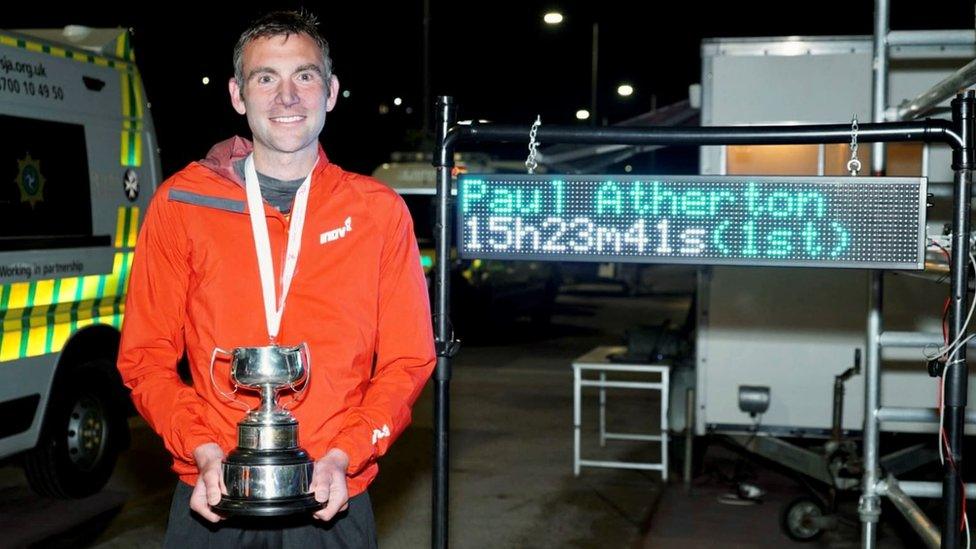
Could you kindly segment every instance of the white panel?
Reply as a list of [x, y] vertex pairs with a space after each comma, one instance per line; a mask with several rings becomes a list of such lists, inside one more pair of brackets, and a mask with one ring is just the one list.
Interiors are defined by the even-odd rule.
[[[46, 408], [51, 384], [57, 359], [60, 355], [55, 353], [38, 357], [0, 363], [0, 402], [34, 394], [41, 396], [38, 406], [38, 412]], [[35, 445], [40, 432], [42, 413], [35, 413], [31, 427], [24, 433], [0, 439], [0, 458], [31, 448]]]
[[[853, 363], [854, 348], [864, 349], [867, 274], [860, 272], [845, 272], [830, 270], [714, 268], [709, 290], [707, 336], [702, 347], [704, 375], [702, 423], [748, 424], [752, 421], [738, 409], [737, 395], [738, 385], [763, 385], [771, 388], [771, 405], [762, 422], [768, 425], [823, 429], [830, 429], [833, 379]], [[930, 281], [889, 274], [886, 278], [885, 329], [939, 332], [941, 307], [948, 288]], [[937, 384], [927, 374], [921, 349], [886, 350], [882, 382], [882, 405], [935, 407]], [[860, 429], [863, 422], [863, 374], [846, 383], [844, 429]], [[922, 425], [892, 424], [890, 430], [907, 431], [924, 430]], [[969, 386], [976, 388], [976, 379]]]
[[725, 125], [771, 123], [835, 123], [849, 120], [854, 112], [863, 121], [870, 119], [871, 60], [869, 55], [861, 54], [815, 56], [811, 55], [782, 57], [770, 56], [722, 56], [712, 58], [712, 108], [710, 125]]

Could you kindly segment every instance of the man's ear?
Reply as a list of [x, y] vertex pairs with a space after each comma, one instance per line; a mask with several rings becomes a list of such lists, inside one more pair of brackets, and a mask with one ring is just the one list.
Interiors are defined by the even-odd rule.
[[230, 77], [228, 84], [228, 88], [231, 101], [233, 107], [239, 114], [244, 115], [246, 112], [246, 107], [242, 95], [242, 91], [235, 77]]
[[329, 112], [333, 109], [336, 103], [338, 98], [339, 88], [339, 82], [337, 77], [333, 74], [330, 81], [329, 86], [329, 93], [326, 106], [326, 111]]

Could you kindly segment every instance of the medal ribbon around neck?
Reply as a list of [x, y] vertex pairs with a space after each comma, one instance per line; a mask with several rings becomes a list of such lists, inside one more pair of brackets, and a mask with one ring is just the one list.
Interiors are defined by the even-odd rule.
[[276, 300], [276, 288], [267, 222], [264, 213], [264, 206], [252, 154], [245, 159], [245, 183], [249, 213], [260, 275], [268, 336], [272, 344], [276, 343], [283, 312], [300, 251], [310, 184], [314, 167], [297, 191], [291, 216], [286, 253], [281, 278], [281, 295]]

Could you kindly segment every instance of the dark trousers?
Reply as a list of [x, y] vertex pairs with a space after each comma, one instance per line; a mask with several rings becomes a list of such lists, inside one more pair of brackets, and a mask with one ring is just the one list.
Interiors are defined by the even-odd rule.
[[339, 513], [332, 521], [327, 523], [314, 519], [310, 515], [270, 518], [232, 518], [213, 525], [188, 508], [192, 487], [182, 482], [177, 482], [163, 544], [164, 549], [231, 548], [280, 549], [375, 549], [377, 545], [375, 523], [369, 495], [365, 492], [350, 499], [348, 510]]

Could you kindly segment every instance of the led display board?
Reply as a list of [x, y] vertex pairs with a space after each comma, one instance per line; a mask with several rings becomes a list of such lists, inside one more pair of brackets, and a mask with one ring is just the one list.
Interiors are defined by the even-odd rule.
[[704, 176], [528, 175], [466, 174], [458, 178], [457, 214], [458, 247], [461, 258], [775, 266], [920, 270], [924, 268], [926, 186], [925, 178], [885, 177]]

